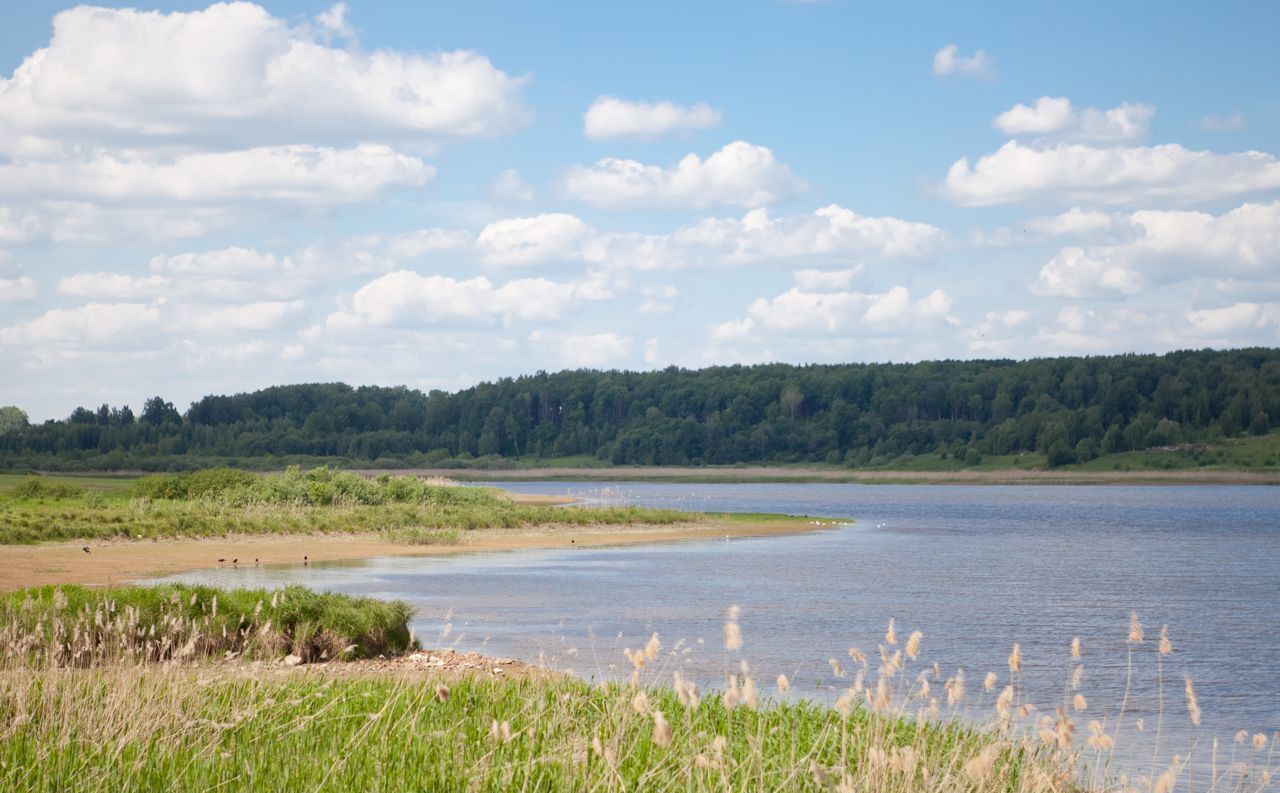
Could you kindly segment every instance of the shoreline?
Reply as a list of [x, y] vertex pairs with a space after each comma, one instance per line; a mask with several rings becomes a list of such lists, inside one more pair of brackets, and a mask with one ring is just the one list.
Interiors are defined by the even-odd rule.
[[1280, 471], [1202, 470], [1067, 471], [1063, 470], [1023, 469], [935, 471], [843, 470], [773, 466], [705, 467], [626, 466], [602, 468], [551, 467], [499, 469], [392, 469], [376, 472], [371, 469], [352, 469], [361, 474], [386, 473], [394, 475], [439, 476], [471, 483], [584, 481], [591, 482], [723, 483], [810, 483], [975, 485], [1244, 485], [1271, 486], [1280, 485]]
[[177, 539], [158, 541], [117, 540], [89, 542], [90, 553], [82, 551], [82, 541], [0, 546], [0, 570], [9, 571], [0, 581], [0, 592], [35, 586], [70, 584], [101, 586], [128, 584], [183, 572], [232, 566], [230, 561], [219, 563], [217, 559], [239, 560], [237, 567], [270, 566], [302, 563], [305, 554], [309, 563], [344, 562], [387, 556], [433, 556], [568, 547], [598, 547], [713, 539], [770, 536], [807, 533], [846, 525], [849, 521], [818, 521], [812, 517], [735, 519], [718, 516], [701, 523], [662, 525], [543, 526], [525, 529], [475, 529], [461, 533], [458, 543], [415, 545], [393, 542], [378, 534], [250, 535], [233, 539]]
[[[340, 470], [371, 477], [381, 475], [439, 477], [462, 483], [483, 485], [495, 482], [638, 482], [699, 484], [742, 483], [932, 484], [937, 485], [1095, 485], [1169, 486], [1184, 485], [1237, 485], [1280, 486], [1280, 469], [1261, 470], [1239, 469], [1152, 469], [1093, 471], [1029, 468], [935, 470], [847, 469], [789, 466], [754, 465], [750, 466], [640, 466], [594, 467], [549, 466], [501, 468], [344, 468]], [[120, 483], [148, 474], [144, 471], [32, 471], [30, 475], [74, 479], [82, 477]], [[556, 506], [577, 501], [570, 497], [536, 494], [507, 493], [517, 505]], [[0, 476], [24, 476], [16, 472], [0, 472]], [[279, 473], [273, 469], [256, 473]]]

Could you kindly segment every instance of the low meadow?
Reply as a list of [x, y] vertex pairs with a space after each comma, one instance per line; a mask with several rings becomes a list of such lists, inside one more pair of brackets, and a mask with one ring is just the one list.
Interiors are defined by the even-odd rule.
[[119, 486], [95, 487], [56, 477], [27, 477], [0, 494], [0, 545], [60, 540], [194, 538], [273, 534], [292, 535], [323, 533], [379, 533], [397, 542], [434, 543], [455, 540], [458, 532], [481, 528], [515, 528], [541, 526], [662, 525], [699, 522], [705, 519], [692, 513], [621, 506], [560, 508], [552, 506], [516, 504], [498, 489], [460, 486], [447, 480], [385, 475], [374, 478], [321, 468], [304, 471], [294, 468], [282, 473], [260, 475], [233, 469], [210, 469], [191, 473], [150, 475]]

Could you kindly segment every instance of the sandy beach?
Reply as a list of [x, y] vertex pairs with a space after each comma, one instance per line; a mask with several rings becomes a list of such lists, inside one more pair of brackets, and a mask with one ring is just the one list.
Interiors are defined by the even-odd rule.
[[76, 583], [103, 586], [133, 582], [196, 569], [230, 566], [301, 564], [305, 555], [310, 564], [388, 556], [424, 556], [570, 546], [587, 547], [800, 533], [840, 525], [827, 521], [818, 526], [810, 517], [791, 520], [712, 520], [691, 524], [600, 526], [544, 526], [527, 529], [479, 529], [461, 533], [461, 541], [451, 544], [414, 545], [392, 542], [377, 534], [262, 536], [227, 539], [178, 539], [153, 542], [122, 540], [67, 543], [0, 546], [0, 591], [31, 586]]

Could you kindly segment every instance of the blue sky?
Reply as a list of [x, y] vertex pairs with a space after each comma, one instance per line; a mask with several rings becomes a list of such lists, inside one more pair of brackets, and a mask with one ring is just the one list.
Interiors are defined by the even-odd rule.
[[182, 406], [200, 396], [317, 379], [451, 389], [536, 369], [1039, 356], [1275, 344], [1280, 323], [1280, 104], [1274, 4], [933, 4], [875, 5], [829, 2], [550, 4], [285, 3], [101, 8], [34, 2], [8, 10], [0, 36], [0, 367], [0, 404], [19, 404], [36, 420], [66, 415], [75, 405], [132, 404], [158, 393]]

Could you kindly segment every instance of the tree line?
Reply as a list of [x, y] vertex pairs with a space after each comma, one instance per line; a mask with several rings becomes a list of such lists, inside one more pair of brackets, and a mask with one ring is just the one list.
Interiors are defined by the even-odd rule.
[[137, 416], [127, 407], [78, 408], [67, 418], [33, 425], [0, 408], [0, 466], [177, 469], [207, 459], [343, 458], [354, 463], [432, 465], [587, 456], [610, 464], [673, 465], [817, 462], [855, 466], [884, 464], [902, 456], [939, 452], [960, 457], [1040, 452], [1055, 466], [1107, 453], [1265, 433], [1280, 423], [1280, 349], [1256, 349], [1183, 351], [1166, 354], [878, 364], [720, 366], [697, 370], [674, 368], [648, 372], [576, 370], [500, 379], [453, 393], [330, 383], [281, 386], [237, 395], [204, 397], [182, 412], [159, 396], [148, 399]]

